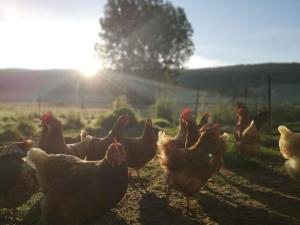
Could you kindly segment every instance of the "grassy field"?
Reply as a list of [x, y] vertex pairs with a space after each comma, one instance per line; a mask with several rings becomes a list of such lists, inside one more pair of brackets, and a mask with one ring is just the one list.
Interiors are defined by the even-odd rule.
[[[273, 135], [263, 134], [261, 151], [256, 157], [248, 158], [238, 156], [234, 150], [234, 142], [232, 136], [228, 144], [227, 152], [224, 158], [225, 165], [220, 174], [213, 177], [191, 201], [192, 208], [189, 213], [185, 213], [185, 199], [183, 195], [174, 191], [171, 197], [171, 208], [166, 207], [165, 193], [166, 189], [163, 172], [159, 165], [157, 158], [153, 159], [141, 172], [141, 180], [131, 179], [125, 196], [118, 206], [109, 212], [95, 224], [113, 225], [130, 224], [156, 225], [208, 224], [300, 224], [300, 184], [290, 179], [282, 168], [284, 161], [279, 152], [278, 145], [278, 136], [275, 129]], [[22, 136], [30, 137], [37, 141], [40, 133], [39, 116], [35, 112], [25, 111], [20, 108], [13, 111], [9, 106], [1, 106], [0, 115], [0, 139], [1, 145], [11, 141], [4, 140], [3, 134], [9, 129], [18, 133]], [[97, 123], [100, 117], [109, 113], [106, 109], [88, 110], [87, 116], [78, 109], [72, 108], [63, 109], [57, 108], [53, 110], [63, 122], [67, 134], [78, 133], [81, 126], [88, 126], [91, 131], [97, 131]], [[34, 225], [39, 224], [40, 214], [39, 203], [43, 194], [37, 193], [28, 202], [18, 208], [18, 217], [22, 225]], [[0, 209], [0, 224], [14, 225], [9, 211], [5, 209]], [[161, 128], [170, 134], [175, 134], [177, 127], [171, 123], [168, 127]], [[20, 127], [20, 121], [25, 121], [35, 128], [26, 128], [29, 135], [24, 134], [24, 125]], [[137, 115], [137, 127], [136, 134], [141, 131], [143, 123]], [[74, 123], [75, 120], [79, 127], [70, 127], [67, 123]], [[162, 124], [162, 120], [156, 119], [157, 124]], [[231, 127], [227, 126], [226, 130], [231, 131]]]

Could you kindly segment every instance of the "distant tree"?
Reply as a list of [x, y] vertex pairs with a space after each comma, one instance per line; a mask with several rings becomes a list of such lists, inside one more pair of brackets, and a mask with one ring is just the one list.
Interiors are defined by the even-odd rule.
[[100, 19], [100, 23], [102, 30], [99, 35], [101, 39], [96, 45], [96, 50], [98, 54], [108, 67], [120, 71], [130, 74], [143, 76], [150, 79], [161, 80], [169, 79], [174, 76], [174, 72], [182, 68], [184, 63], [193, 53], [194, 47], [192, 39], [193, 29], [186, 16], [183, 8], [173, 6], [172, 3], [161, 0], [108, 0], [105, 6], [104, 17]]

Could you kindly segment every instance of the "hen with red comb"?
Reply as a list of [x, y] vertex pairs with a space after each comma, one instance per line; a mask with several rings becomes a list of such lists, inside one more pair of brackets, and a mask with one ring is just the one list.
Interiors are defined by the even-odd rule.
[[52, 112], [49, 111], [47, 112], [42, 115], [40, 119], [42, 122], [43, 123], [48, 124], [53, 117], [53, 116]]
[[190, 108], [186, 107], [187, 108], [184, 108], [180, 115], [180, 119], [181, 118], [185, 120], [188, 120], [188, 118], [190, 115], [192, 111]]

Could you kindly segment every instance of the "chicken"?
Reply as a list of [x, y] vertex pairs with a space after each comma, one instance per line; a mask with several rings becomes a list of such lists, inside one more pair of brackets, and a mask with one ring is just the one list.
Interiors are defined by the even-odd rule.
[[264, 110], [259, 110], [253, 118], [250, 114], [247, 108], [241, 103], [237, 103], [237, 111], [236, 109], [238, 119], [236, 132], [234, 133], [236, 141], [236, 150], [237, 152], [247, 156], [251, 156], [256, 155], [260, 148], [260, 143], [259, 130], [262, 126], [267, 120], [269, 116], [269, 115], [268, 111]]
[[280, 135], [279, 144], [279, 148], [282, 155], [287, 160], [284, 165], [286, 170], [291, 177], [296, 180], [300, 181], [300, 133], [295, 133], [288, 129], [288, 128], [284, 126], [280, 126], [279, 125], [278, 130], [281, 136]]
[[[196, 142], [199, 137], [199, 131], [195, 121], [191, 114], [192, 113], [191, 109], [187, 108], [186, 108], [181, 112], [179, 120], [179, 127], [177, 135], [173, 138], [173, 143], [175, 143], [178, 147], [182, 147], [182, 148], [191, 146]], [[189, 134], [187, 139], [186, 137], [188, 133]]]
[[108, 148], [115, 138], [119, 140], [122, 135], [123, 131], [123, 129], [128, 122], [129, 120], [129, 116], [128, 114], [124, 114], [119, 117], [111, 130], [108, 135], [103, 138], [93, 137], [87, 152], [86, 153], [86, 160], [101, 160], [105, 156], [107, 148]]
[[50, 225], [69, 225], [92, 224], [108, 210], [116, 206], [123, 197], [126, 192], [128, 183], [128, 170], [126, 158], [126, 153], [124, 147], [119, 143], [115, 142], [108, 147], [104, 159], [100, 161], [86, 161], [70, 155], [58, 154], [49, 154], [39, 149], [34, 149], [28, 152], [28, 160], [35, 166], [38, 180], [44, 194], [44, 197], [41, 203], [42, 219], [45, 224]]
[[209, 178], [219, 171], [223, 164], [223, 156], [226, 150], [225, 135], [224, 137], [219, 135], [219, 124], [209, 124], [202, 128], [200, 136], [195, 144], [188, 148], [178, 148], [174, 143], [171, 137], [162, 132], [159, 132], [158, 147], [160, 154], [159, 158], [160, 160], [160, 164], [164, 171], [168, 188], [167, 197], [167, 202], [169, 202], [169, 198], [172, 189], [182, 192], [187, 198], [187, 210], [189, 210], [189, 198], [203, 187]]
[[284, 126], [279, 126], [278, 129], [279, 132], [281, 136], [280, 135], [279, 144], [279, 148], [282, 155], [285, 159], [289, 159], [295, 157], [300, 156], [300, 133], [295, 133], [291, 131], [291, 130]]
[[236, 131], [238, 136], [242, 136], [242, 132], [249, 126], [252, 120], [252, 118], [247, 108], [243, 103], [237, 102], [236, 106], [237, 124], [237, 129]]
[[192, 113], [188, 114], [185, 120], [187, 124], [187, 133], [185, 145], [185, 148], [188, 148], [192, 146], [196, 143], [199, 138], [199, 130], [197, 125], [196, 122], [191, 114]]
[[252, 121], [248, 127], [241, 133], [241, 136], [237, 136], [236, 143], [236, 150], [237, 152], [246, 156], [252, 156], [257, 154], [260, 148], [259, 132], [258, 131], [255, 125], [254, 121]]
[[32, 147], [32, 141], [27, 140], [27, 141], [15, 143], [8, 146], [2, 147], [0, 149], [0, 208], [8, 208], [13, 210], [14, 216], [16, 218], [16, 207], [26, 202], [34, 193], [38, 191], [38, 183], [36, 177], [35, 171], [24, 159], [28, 150]]
[[180, 147], [184, 147], [185, 145], [186, 137], [187, 133], [187, 129], [186, 116], [187, 118], [189, 113], [190, 115], [190, 110], [183, 110], [181, 114], [180, 113], [179, 122], [178, 131], [176, 135], [173, 139], [173, 141], [176, 145], [176, 146]]
[[128, 137], [123, 137], [119, 138], [120, 141], [124, 147], [126, 151], [127, 155], [128, 166], [136, 171], [137, 176], [139, 179], [139, 169], [143, 168], [145, 165], [147, 163], [155, 157], [157, 150], [157, 148], [158, 130], [152, 126], [152, 122], [151, 119], [146, 119], [144, 128], [143, 132], [141, 136], [136, 138]]
[[92, 138], [91, 136], [86, 136], [81, 142], [70, 144], [66, 144], [64, 140], [63, 131], [62, 125], [60, 121], [51, 114], [53, 113], [48, 112], [43, 115], [41, 119], [43, 124], [42, 133], [39, 144], [39, 148], [40, 148], [50, 154], [64, 154], [73, 155], [82, 159], [85, 157], [90, 145]]

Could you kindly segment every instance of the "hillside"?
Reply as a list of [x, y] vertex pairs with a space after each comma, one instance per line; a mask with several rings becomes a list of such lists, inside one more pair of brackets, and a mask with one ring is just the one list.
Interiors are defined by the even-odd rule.
[[230, 66], [214, 68], [191, 70], [184, 70], [179, 79], [181, 83], [190, 88], [218, 93], [222, 96], [227, 96], [232, 98], [234, 96], [239, 97], [245, 97], [246, 95], [254, 101], [261, 99], [260, 101], [266, 101], [267, 91], [267, 76], [270, 75], [272, 83], [272, 102], [300, 104], [300, 101], [300, 76], [300, 63], [269, 63], [267, 64], [243, 65]]
[[265, 83], [267, 75], [271, 75], [273, 84], [300, 84], [300, 63], [269, 63], [267, 64], [239, 65], [214, 68], [187, 70], [183, 71], [179, 79], [186, 85], [192, 87], [196, 88], [200, 87], [205, 89], [234, 88], [237, 86], [241, 86], [256, 87]]
[[[144, 82], [139, 79], [132, 78], [105, 71], [100, 72], [97, 76], [87, 79], [77, 72], [70, 70], [36, 70], [14, 69], [5, 69], [0, 71], [0, 101], [4, 102], [13, 101], [35, 101], [40, 93], [40, 98], [44, 101], [55, 103], [77, 103], [81, 101], [82, 96], [90, 103], [108, 102], [112, 100], [112, 95], [122, 94], [124, 83], [131, 87], [130, 95], [150, 96], [155, 88], [151, 82]], [[200, 88], [202, 91], [215, 92], [228, 96], [232, 96], [233, 92], [238, 96], [243, 96], [246, 88], [250, 96], [252, 92], [260, 95], [265, 90], [267, 82], [266, 75], [271, 75], [273, 87], [273, 94], [275, 98], [281, 101], [298, 101], [300, 80], [300, 63], [269, 63], [267, 64], [245, 65], [228, 66], [224, 67], [192, 70], [184, 70], [178, 78], [179, 82], [184, 85], [187, 89], [196, 89]]]

